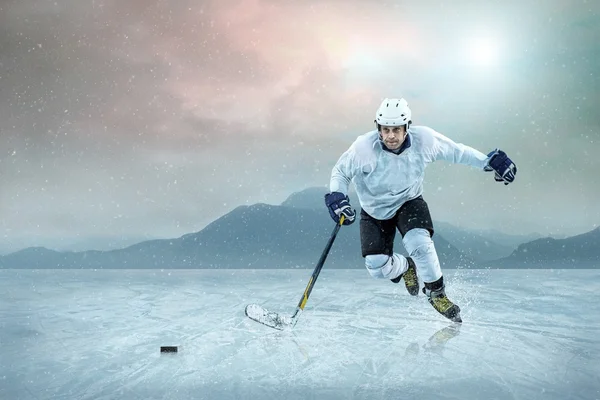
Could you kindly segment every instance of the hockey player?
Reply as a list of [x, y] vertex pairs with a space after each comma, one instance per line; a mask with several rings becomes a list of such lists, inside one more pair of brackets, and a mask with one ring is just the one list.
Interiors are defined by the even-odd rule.
[[[471, 147], [456, 142], [429, 127], [411, 125], [411, 111], [405, 99], [389, 99], [385, 98], [376, 112], [375, 121], [377, 129], [359, 136], [341, 156], [332, 170], [329, 191], [325, 196], [325, 203], [334, 221], [338, 222], [341, 215], [346, 216], [343, 224], [348, 225], [354, 223], [356, 215], [349, 202], [348, 192], [349, 182], [353, 182], [361, 208], [360, 219], [361, 250], [367, 270], [372, 277], [386, 279], [398, 284], [402, 278], [409, 293], [415, 297], [419, 293], [419, 277], [424, 283], [423, 292], [432, 306], [442, 315], [455, 322], [462, 322], [459, 307], [446, 297], [444, 282], [439, 260], [432, 239], [434, 229], [428, 206], [422, 195], [424, 172], [427, 164], [439, 160], [468, 165], [484, 171], [493, 171], [496, 181], [508, 184], [514, 181], [517, 170], [516, 166], [504, 152], [497, 149], [486, 155]], [[410, 257], [405, 257], [393, 251], [396, 229], [401, 233], [403, 245]]]

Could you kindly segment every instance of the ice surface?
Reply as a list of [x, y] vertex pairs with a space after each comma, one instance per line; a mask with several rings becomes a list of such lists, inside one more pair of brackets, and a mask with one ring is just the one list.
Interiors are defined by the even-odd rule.
[[[244, 316], [244, 306], [254, 302], [276, 312], [292, 314], [310, 276], [311, 270], [222, 270], [126, 271], [104, 270], [0, 270], [0, 399], [409, 399], [600, 399], [600, 304], [597, 290], [600, 270], [446, 270], [447, 294], [461, 306], [464, 323], [458, 327], [437, 314], [422, 295], [410, 298], [403, 285], [370, 278], [364, 269], [330, 270], [324, 269], [295, 328], [291, 332], [274, 330]], [[177, 354], [160, 354], [160, 345], [180, 346]]]

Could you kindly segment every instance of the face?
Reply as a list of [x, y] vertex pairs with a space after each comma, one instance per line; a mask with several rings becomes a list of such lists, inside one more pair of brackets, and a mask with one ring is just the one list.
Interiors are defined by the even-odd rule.
[[406, 137], [406, 133], [405, 126], [380, 126], [380, 133], [385, 146], [392, 150], [396, 150], [400, 148]]

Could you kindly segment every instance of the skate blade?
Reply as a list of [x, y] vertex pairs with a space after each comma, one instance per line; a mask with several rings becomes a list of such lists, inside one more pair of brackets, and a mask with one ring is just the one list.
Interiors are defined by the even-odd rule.
[[451, 308], [443, 312], [438, 311], [441, 315], [454, 322], [458, 323], [462, 323], [462, 319], [460, 315], [460, 308], [456, 305]]
[[450, 320], [457, 323], [461, 323], [463, 322], [461, 317], [460, 314], [458, 314], [454, 316], [455, 317], [450, 319]]
[[447, 318], [454, 322], [458, 323], [462, 323], [462, 319], [460, 314], [460, 310], [456, 312], [453, 315], [447, 316]]

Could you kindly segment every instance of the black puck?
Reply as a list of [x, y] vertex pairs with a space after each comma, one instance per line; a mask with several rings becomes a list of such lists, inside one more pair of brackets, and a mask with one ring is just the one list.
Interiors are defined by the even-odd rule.
[[177, 353], [178, 351], [178, 347], [176, 346], [161, 346], [160, 351], [162, 353]]

